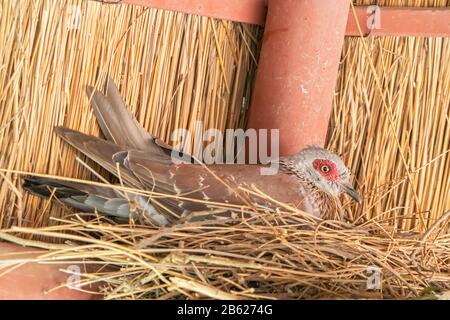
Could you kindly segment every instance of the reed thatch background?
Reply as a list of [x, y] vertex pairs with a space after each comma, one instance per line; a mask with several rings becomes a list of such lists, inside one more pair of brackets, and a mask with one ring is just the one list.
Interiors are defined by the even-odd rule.
[[[182, 14], [126, 5], [102, 5], [94, 1], [10, 0], [2, 1], [0, 33], [0, 168], [83, 178], [92, 178], [90, 173], [75, 160], [76, 153], [53, 134], [53, 127], [58, 124], [97, 135], [98, 127], [85, 93], [85, 85], [96, 83], [99, 87], [106, 73], [110, 74], [119, 85], [125, 99], [140, 121], [152, 133], [167, 141], [175, 128], [187, 128], [193, 132], [196, 120], [202, 120], [204, 127], [224, 129], [244, 126], [256, 64], [261, 30], [256, 27]], [[61, 215], [60, 209], [37, 199], [22, 193], [20, 176], [12, 173], [1, 173], [0, 204], [0, 226], [7, 227], [12, 225], [41, 226], [49, 224], [48, 217]]]
[[[347, 206], [348, 222], [318, 221], [300, 212], [283, 207], [275, 213], [256, 208], [244, 208], [231, 223], [187, 223], [164, 229], [130, 225], [115, 225], [107, 221], [72, 216], [63, 221], [57, 218], [70, 212], [23, 193], [20, 176], [14, 170], [90, 179], [91, 175], [76, 159], [76, 153], [52, 133], [53, 125], [62, 125], [97, 135], [98, 128], [84, 91], [86, 84], [99, 84], [107, 72], [112, 75], [129, 105], [147, 129], [167, 141], [172, 130], [178, 128], [194, 129], [195, 119], [203, 120], [205, 127], [225, 128], [245, 126], [262, 30], [256, 27], [137, 7], [104, 5], [87, 1], [5, 0], [0, 5], [0, 227], [23, 226], [12, 230], [0, 230], [0, 238], [50, 250], [35, 261], [50, 263], [60, 261], [97, 263], [108, 268], [84, 277], [84, 283], [101, 281], [108, 298], [322, 298], [327, 297], [410, 298], [450, 290], [448, 218], [450, 203], [450, 39], [414, 38], [346, 38], [327, 145], [341, 154], [354, 173], [358, 188], [366, 196], [363, 206]], [[380, 5], [423, 6], [450, 6], [450, 1], [412, 1], [378, 1]], [[367, 270], [370, 266], [380, 268], [383, 276], [381, 288], [367, 291]], [[55, 240], [58, 244], [22, 240], [34, 236]], [[244, 210], [260, 213], [249, 219], [239, 219]], [[73, 19], [79, 5], [81, 22]], [[371, 4], [376, 1], [355, 1], [355, 4]]]
[[[450, 38], [383, 37], [346, 38], [334, 104], [334, 110], [330, 125], [328, 146], [342, 154], [355, 175], [359, 188], [365, 195], [364, 205], [351, 208], [348, 212], [353, 221], [372, 218], [388, 221], [394, 229], [423, 231], [430, 227], [450, 206]], [[359, 4], [365, 5], [378, 3], [383, 6], [449, 7], [450, 1], [387, 1], [355, 1]]]
[[[258, 53], [261, 30], [256, 27], [175, 13], [122, 5], [103, 5], [89, 1], [2, 1], [0, 33], [0, 168], [84, 178], [92, 177], [75, 159], [74, 151], [55, 137], [52, 131], [54, 125], [63, 125], [89, 133], [98, 134], [98, 128], [84, 92], [85, 85], [99, 82], [108, 71], [119, 84], [124, 97], [139, 119], [149, 131], [167, 141], [174, 128], [187, 128], [193, 131], [196, 120], [203, 120], [205, 127], [217, 128], [244, 127]], [[401, 230], [425, 231], [450, 205], [450, 119], [450, 40], [441, 38], [346, 38], [330, 130], [328, 146], [342, 154], [354, 173], [360, 190], [366, 195], [364, 205], [350, 208], [348, 215], [353, 220], [371, 219], [389, 220], [392, 226]], [[28, 226], [42, 226], [49, 223], [48, 217], [61, 215], [60, 209], [22, 193], [20, 177], [13, 173], [1, 173], [0, 206], [0, 225], [6, 227], [16, 224]], [[450, 1], [417, 1], [381, 1], [379, 5], [431, 6], [450, 6]], [[371, 4], [375, 1], [356, 1], [356, 4]]]

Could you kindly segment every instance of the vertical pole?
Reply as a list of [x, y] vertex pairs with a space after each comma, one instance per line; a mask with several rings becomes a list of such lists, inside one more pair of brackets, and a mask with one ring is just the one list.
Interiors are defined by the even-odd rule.
[[339, 64], [349, 12], [350, 0], [268, 0], [268, 12], [259, 65], [256, 80], [248, 127], [258, 129], [280, 129], [280, 156], [296, 153], [309, 143], [323, 145], [325, 142], [337, 77]]

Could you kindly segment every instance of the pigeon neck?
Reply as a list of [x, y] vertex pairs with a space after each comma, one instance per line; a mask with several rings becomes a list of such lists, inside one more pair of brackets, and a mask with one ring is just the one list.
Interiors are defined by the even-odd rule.
[[280, 171], [286, 174], [295, 176], [301, 181], [299, 193], [299, 196], [303, 197], [303, 205], [306, 211], [318, 217], [332, 217], [337, 211], [337, 199], [327, 192], [317, 187], [312, 181], [308, 179], [303, 166], [295, 162], [295, 159], [287, 157], [279, 159], [280, 167]]

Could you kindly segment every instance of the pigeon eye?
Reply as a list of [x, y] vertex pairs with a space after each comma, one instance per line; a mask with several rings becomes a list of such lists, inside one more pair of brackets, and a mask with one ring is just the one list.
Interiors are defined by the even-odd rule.
[[324, 173], [326, 173], [330, 172], [331, 169], [330, 168], [328, 165], [324, 165], [321, 167], [321, 171]]

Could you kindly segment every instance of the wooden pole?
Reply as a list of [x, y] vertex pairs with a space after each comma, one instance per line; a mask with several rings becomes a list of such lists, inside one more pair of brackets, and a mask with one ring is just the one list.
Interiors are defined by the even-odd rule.
[[338, 67], [342, 49], [350, 4], [350, 0], [335, 0], [331, 5], [329, 0], [269, 0], [267, 20], [256, 80], [248, 127], [258, 129], [280, 129], [280, 155], [294, 154], [310, 143], [323, 145], [325, 141], [338, 72]]

